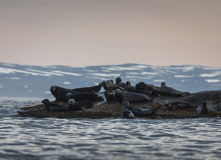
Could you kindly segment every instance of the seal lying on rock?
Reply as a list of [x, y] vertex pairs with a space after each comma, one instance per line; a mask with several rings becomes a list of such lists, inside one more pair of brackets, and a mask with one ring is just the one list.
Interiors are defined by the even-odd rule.
[[220, 116], [220, 113], [213, 109], [208, 106], [207, 107], [207, 102], [203, 102], [201, 107], [198, 107], [197, 110], [197, 116], [210, 114], [211, 115], [215, 115], [219, 114]]
[[130, 105], [128, 101], [125, 101], [123, 104], [124, 108], [130, 111], [136, 116], [148, 116], [154, 114], [157, 110], [161, 108], [161, 106], [158, 106], [152, 109], [143, 109], [131, 106]]
[[100, 82], [99, 85], [90, 87], [77, 88], [73, 89], [74, 91], [81, 92], [88, 92], [97, 93], [101, 90], [102, 86], [102, 85]]
[[134, 114], [129, 110], [128, 111], [127, 107], [124, 107], [122, 116], [121, 117], [121, 118], [125, 118], [132, 119], [134, 118]]
[[195, 93], [193, 93], [190, 95], [184, 97], [183, 96], [181, 100], [183, 101], [190, 102], [196, 105], [201, 105], [203, 102], [208, 101], [216, 100], [221, 99], [221, 90], [215, 90], [213, 91], [203, 91]]
[[114, 92], [112, 85], [113, 85], [111, 81], [109, 80], [107, 80], [106, 83], [107, 90], [104, 91], [108, 91], [110, 93]]
[[205, 102], [203, 102], [201, 112], [200, 114], [204, 114], [208, 113], [207, 103]]
[[149, 90], [149, 85], [144, 82], [140, 82], [135, 85], [136, 89], [141, 90]]
[[42, 103], [45, 105], [47, 112], [65, 112], [69, 111], [69, 107], [59, 105], [53, 104], [47, 99], [43, 99], [45, 100], [42, 100]]
[[55, 86], [51, 86], [50, 90], [52, 94], [56, 99], [57, 102], [62, 101], [67, 101], [66, 97], [67, 93], [72, 93], [74, 95], [82, 94], [82, 93], [74, 91], [74, 90], [64, 88], [57, 86], [53, 85]]
[[174, 110], [181, 109], [185, 109], [192, 108], [196, 110], [197, 108], [197, 106], [192, 104], [193, 103], [187, 102], [178, 101], [176, 102], [168, 103], [163, 106], [167, 107], [167, 109], [173, 111]]
[[163, 82], [161, 84], [161, 91], [165, 92], [167, 95], [175, 96], [179, 96], [190, 95], [190, 93], [188, 92], [184, 92], [176, 90], [171, 87], [166, 86], [166, 84], [167, 83]]
[[116, 85], [120, 87], [125, 88], [125, 83], [123, 83], [121, 78], [119, 77], [117, 77], [116, 80], [115, 86]]
[[104, 98], [94, 93], [85, 93], [77, 94], [67, 93], [66, 96], [66, 100], [73, 99], [75, 99], [76, 102], [84, 101], [89, 100], [93, 102], [99, 102], [104, 101]]
[[104, 93], [104, 95], [106, 99], [106, 100], [109, 104], [109, 102], [114, 102], [115, 101], [114, 92], [112, 92], [110, 93], [107, 89]]
[[[104, 81], [100, 84], [103, 86], [104, 90], [108, 90], [108, 87], [112, 84], [113, 84], [113, 80], [106, 80], [108, 81]], [[107, 86], [108, 84], [109, 86]]]
[[69, 110], [72, 111], [77, 111], [82, 110], [89, 109], [93, 107], [93, 102], [89, 101], [90, 100], [79, 102], [77, 102], [73, 99], [69, 99], [68, 103], [69, 105]]
[[137, 83], [135, 87], [137, 91], [138, 89], [140, 94], [142, 92], [140, 91], [146, 92], [146, 96], [147, 94], [153, 96], [165, 95], [167, 94], [163, 91], [162, 91], [160, 87], [157, 87], [153, 85], [149, 85], [144, 82], [139, 82], [138, 85]]
[[121, 87], [112, 83], [112, 81], [108, 81], [110, 80], [106, 81], [106, 85], [109, 91], [109, 92], [114, 91], [117, 89], [123, 90], [125, 89]]
[[115, 94], [114, 94], [116, 102], [123, 103], [121, 102], [127, 101], [131, 103], [135, 103], [148, 102], [152, 102], [153, 100], [146, 96], [146, 95], [138, 93], [123, 91], [119, 90], [121, 89], [116, 89], [115, 92]]
[[136, 87], [131, 85], [131, 82], [129, 81], [128, 80], [125, 84], [125, 90], [128, 91], [135, 91], [136, 89]]
[[131, 92], [139, 93], [144, 94], [148, 96], [151, 96], [151, 92], [148, 90], [139, 90], [135, 88], [137, 87], [130, 85], [132, 84], [128, 81], [127, 80], [125, 90]]

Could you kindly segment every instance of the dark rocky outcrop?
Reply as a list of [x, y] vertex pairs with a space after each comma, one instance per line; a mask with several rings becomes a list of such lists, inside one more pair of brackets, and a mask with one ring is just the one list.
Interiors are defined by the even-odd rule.
[[[157, 107], [157, 110], [152, 113], [154, 114], [146, 115], [139, 114], [139, 118], [160, 119], [183, 118], [211, 117], [219, 117], [221, 114], [221, 90], [209, 91], [204, 91], [190, 94], [190, 95], [182, 93], [182, 96], [164, 94], [159, 86], [157, 87], [143, 83], [141, 83], [136, 86], [140, 86], [139, 91], [141, 89], [153, 92], [156, 92], [156, 94], [152, 94], [153, 99], [149, 99], [145, 94], [123, 91], [119, 90], [122, 95], [120, 103], [113, 103], [114, 99], [116, 102], [116, 94], [112, 91], [106, 90], [105, 93], [106, 101], [100, 102], [95, 101], [92, 106], [84, 110], [72, 110], [65, 112], [48, 112], [44, 104], [40, 104], [35, 106], [21, 108], [21, 111], [18, 111], [19, 116], [24, 117], [49, 118], [49, 117], [64, 118], [89, 118], [93, 119], [104, 118], [118, 118], [122, 117], [123, 112], [125, 115], [128, 111], [123, 108], [122, 101], [128, 101], [132, 99], [134, 110], [138, 111], [148, 111], [147, 109], [151, 110]], [[57, 101], [51, 102], [53, 107], [57, 105], [67, 107], [68, 105], [66, 97], [65, 97], [67, 93], [71, 93], [75, 95], [83, 94], [72, 90], [62, 88], [60, 87], [54, 86], [50, 89], [55, 96]], [[143, 101], [136, 101], [141, 97], [147, 98]], [[177, 93], [181, 91], [171, 90]], [[136, 119], [136, 114], [133, 113], [135, 117]], [[102, 83], [103, 87], [104, 87], [104, 82]], [[133, 110], [128, 110], [132, 112]], [[143, 103], [136, 103], [141, 102]]]

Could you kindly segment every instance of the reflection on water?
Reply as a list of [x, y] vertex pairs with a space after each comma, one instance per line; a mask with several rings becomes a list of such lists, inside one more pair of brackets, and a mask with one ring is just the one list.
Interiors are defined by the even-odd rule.
[[136, 119], [132, 120], [124, 119], [101, 119], [97, 120], [83, 119], [61, 119], [49, 118], [45, 119], [27, 118], [4, 116], [5, 117], [0, 117], [0, 158], [11, 159], [98, 159], [221, 159], [221, 119], [217, 118], [209, 119], [210, 118], [190, 119], [168, 120], [154, 120]]

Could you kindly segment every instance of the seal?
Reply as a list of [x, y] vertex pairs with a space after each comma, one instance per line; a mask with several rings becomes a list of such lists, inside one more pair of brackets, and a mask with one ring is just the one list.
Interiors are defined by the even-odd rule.
[[104, 98], [103, 97], [98, 95], [99, 94], [93, 93], [88, 92], [90, 93], [88, 93], [84, 92], [86, 93], [77, 94], [67, 93], [66, 96], [66, 100], [73, 99], [75, 99], [76, 102], [79, 102], [89, 100], [93, 102], [99, 102], [104, 101]]
[[121, 82], [117, 85], [120, 87], [125, 89], [126, 85], [124, 82]]
[[125, 101], [127, 101], [131, 103], [149, 102], [150, 102], [153, 100], [151, 99], [145, 95], [143, 94], [131, 92], [123, 91], [119, 89], [116, 89], [114, 94], [115, 98], [115, 101], [121, 103]]
[[106, 81], [104, 81], [100, 84], [103, 86], [104, 90], [108, 90], [108, 89], [106, 85]]
[[140, 92], [137, 93], [142, 93], [141, 91], [146, 91], [144, 92], [143, 93], [143, 94], [150, 95], [148, 96], [152, 95], [150, 96], [156, 96], [165, 95], [165, 93], [160, 89], [162, 88], [153, 85], [149, 85], [144, 82], [139, 82], [139, 83], [135, 85], [136, 90]]
[[52, 94], [56, 99], [55, 101], [59, 102], [61, 101], [65, 101], [65, 102], [67, 101], [66, 97], [67, 93], [71, 93], [75, 95], [82, 94], [79, 92], [77, 92], [73, 90], [64, 88], [58, 86], [52, 85], [54, 86], [51, 86], [50, 90]]
[[93, 107], [93, 102], [89, 101], [90, 100], [80, 102], [76, 102], [74, 99], [69, 99], [68, 104], [70, 112], [71, 111], [76, 111], [89, 109]]
[[130, 85], [132, 84], [128, 81], [127, 80], [125, 90], [131, 92], [139, 93], [144, 94], [148, 96], [152, 96], [150, 91], [148, 90], [139, 90], [135, 88], [137, 87]]
[[119, 77], [117, 77], [116, 80], [115, 85], [116, 85], [120, 87], [125, 88], [125, 83], [123, 83], [121, 78]]
[[159, 109], [163, 106], [158, 106], [152, 109], [143, 109], [131, 106], [128, 101], [125, 101], [123, 104], [124, 108], [125, 108], [131, 111], [134, 115], [139, 117], [139, 116], [143, 117], [152, 115], [153, 114]]
[[44, 99], [43, 101], [42, 99], [42, 103], [45, 105], [47, 112], [65, 112], [69, 111], [69, 107], [58, 105], [51, 103], [48, 99]]
[[106, 83], [107, 90], [110, 92], [108, 93], [110, 93], [116, 90], [117, 89], [123, 90], [125, 89], [117, 85], [114, 85], [111, 80], [107, 80]]
[[221, 90], [211, 90], [209, 91], [204, 91], [193, 93], [191, 93], [191, 94], [181, 98], [181, 102], [182, 101], [190, 102], [196, 105], [200, 105], [204, 102], [216, 100], [221, 99]]
[[220, 115], [220, 112], [217, 111], [207, 105], [207, 102], [203, 102], [201, 107], [197, 108], [197, 112], [198, 116], [210, 114], [211, 115]]
[[124, 97], [121, 91], [122, 90], [117, 89], [116, 91], [115, 89], [114, 96], [115, 99], [114, 104], [116, 102], [123, 103], [124, 101]]
[[150, 90], [149, 94], [153, 96], [157, 96], [166, 95], [168, 94], [166, 92], [161, 90], [161, 88], [154, 86], [150, 85], [152, 86], [149, 86], [149, 90]]
[[114, 91], [112, 87], [113, 85], [111, 80], [107, 80], [106, 82], [106, 86], [109, 93], [113, 92]]
[[100, 84], [103, 86], [104, 90], [108, 90], [108, 86], [107, 85], [111, 86], [109, 85], [113, 84], [113, 81], [111, 80], [106, 80], [108, 81], [104, 81]]
[[192, 108], [194, 112], [195, 111], [197, 110], [195, 109], [199, 108], [197, 106], [192, 104], [193, 103], [187, 102], [178, 101], [174, 102], [168, 103], [164, 105], [168, 110], [173, 111], [179, 109], [185, 109], [183, 110], [187, 109]]
[[125, 84], [125, 90], [128, 91], [132, 91], [132, 92], [136, 90], [136, 87], [132, 86], [130, 81], [127, 81]]
[[97, 93], [101, 90], [102, 86], [102, 85], [100, 82], [97, 86], [85, 87], [81, 88], [77, 88], [73, 89], [74, 91], [81, 92], [88, 92]]
[[190, 95], [190, 93], [188, 92], [184, 92], [176, 90], [171, 87], [166, 86], [166, 84], [167, 83], [163, 82], [161, 84], [161, 90], [167, 94], [167, 95], [174, 96], [179, 96]]
[[123, 112], [121, 118], [123, 118], [134, 119], [134, 115], [131, 111], [126, 108], [128, 107], [124, 107]]
[[149, 90], [149, 85], [144, 82], [140, 82], [135, 85], [136, 89], [141, 90]]
[[205, 114], [208, 113], [207, 103], [205, 101], [204, 103], [203, 101], [202, 106], [201, 114]]
[[122, 83], [122, 79], [119, 77], [116, 78], [116, 83], [114, 84], [118, 85], [121, 81]]
[[108, 103], [116, 101], [115, 100], [115, 96], [114, 92], [109, 92], [107, 89], [104, 93], [105, 98]]

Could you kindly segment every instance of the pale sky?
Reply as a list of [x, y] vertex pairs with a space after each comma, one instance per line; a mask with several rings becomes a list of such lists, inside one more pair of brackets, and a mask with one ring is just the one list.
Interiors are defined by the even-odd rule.
[[77, 67], [95, 65], [104, 65], [130, 63], [148, 64], [161, 66], [190, 64], [208, 66], [221, 67], [221, 0], [0, 0], [0, 62], [30, 65], [64, 65]]

